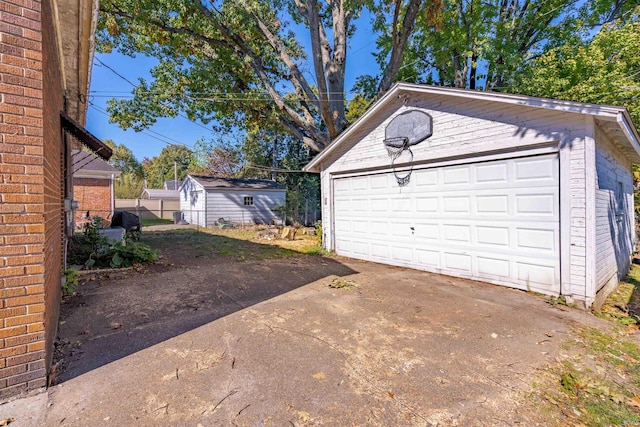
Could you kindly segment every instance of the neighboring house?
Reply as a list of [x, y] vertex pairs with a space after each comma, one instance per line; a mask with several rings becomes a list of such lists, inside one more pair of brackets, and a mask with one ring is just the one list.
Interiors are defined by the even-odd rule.
[[166, 190], [175, 190], [177, 191], [179, 189], [183, 182], [182, 180], [165, 180], [163, 189]]
[[[453, 89], [400, 83], [394, 87], [304, 168], [321, 174], [324, 246], [340, 255], [478, 280], [553, 295], [563, 295], [586, 306], [597, 305], [628, 271], [635, 242], [632, 163], [640, 162], [639, 138], [626, 108], [536, 98], [507, 94]], [[399, 130], [409, 134], [420, 126], [409, 126], [403, 130], [396, 118], [412, 109], [432, 116], [432, 136], [402, 153], [393, 164], [383, 141]], [[397, 183], [408, 176], [407, 186]]]
[[71, 147], [78, 148], [83, 144], [105, 159], [110, 157], [112, 151], [82, 127], [86, 116], [86, 103], [93, 52], [93, 37], [98, 9], [97, 0], [2, 0], [0, 4], [0, 112], [3, 118], [0, 124], [0, 170], [3, 182], [0, 187], [0, 298], [2, 323], [0, 327], [0, 400], [46, 387], [58, 322], [64, 241], [72, 223]]
[[115, 208], [114, 199], [114, 183], [115, 179], [121, 172], [106, 162], [85, 151], [74, 151], [72, 154], [73, 176], [73, 193], [74, 199], [78, 204], [75, 210], [74, 220], [76, 225], [81, 224], [87, 220], [90, 216], [98, 216], [110, 220], [113, 214]]
[[274, 181], [258, 179], [235, 179], [188, 175], [179, 189], [180, 193], [180, 209], [185, 221], [205, 227], [213, 226], [221, 217], [226, 221], [238, 223], [257, 223], [270, 224], [279, 218], [277, 211], [278, 207], [284, 207], [286, 198], [286, 188]]
[[179, 200], [180, 196], [179, 191], [175, 190], [159, 189], [144, 189], [139, 199], [160, 200]]

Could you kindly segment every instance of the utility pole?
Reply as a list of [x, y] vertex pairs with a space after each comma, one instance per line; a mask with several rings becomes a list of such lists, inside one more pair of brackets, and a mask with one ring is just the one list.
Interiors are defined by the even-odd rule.
[[272, 181], [276, 181], [277, 173], [276, 171], [277, 167], [277, 133], [274, 137], [273, 143], [272, 160], [272, 164], [271, 179]]
[[177, 181], [177, 163], [178, 162], [174, 161], [174, 190], [178, 190]]

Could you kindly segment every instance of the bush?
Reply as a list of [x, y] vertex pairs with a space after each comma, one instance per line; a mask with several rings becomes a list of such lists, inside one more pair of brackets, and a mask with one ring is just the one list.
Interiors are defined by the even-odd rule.
[[88, 268], [103, 268], [107, 267], [116, 268], [123, 268], [128, 267], [136, 263], [143, 263], [155, 261], [158, 257], [156, 252], [147, 245], [143, 243], [126, 238], [124, 242], [118, 242], [112, 245], [108, 239], [99, 232], [101, 225], [101, 221], [92, 221], [87, 227], [83, 236], [74, 236], [70, 241], [68, 255], [68, 262], [73, 265], [83, 265]]

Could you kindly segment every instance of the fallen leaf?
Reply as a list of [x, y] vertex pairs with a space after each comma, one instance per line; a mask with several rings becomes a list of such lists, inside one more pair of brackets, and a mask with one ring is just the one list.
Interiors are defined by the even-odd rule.
[[627, 400], [627, 404], [632, 407], [639, 408], [640, 410], [640, 397], [636, 396], [632, 397]]
[[393, 393], [389, 391], [387, 392], [390, 398], [394, 399], [395, 397]]
[[0, 426], [6, 426], [11, 423], [15, 421], [15, 418], [11, 417], [9, 418], [7, 418], [0, 421]]

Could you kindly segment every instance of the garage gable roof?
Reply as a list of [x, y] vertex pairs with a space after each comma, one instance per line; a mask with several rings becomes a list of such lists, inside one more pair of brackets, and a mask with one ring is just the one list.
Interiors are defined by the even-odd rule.
[[210, 190], [280, 190], [285, 191], [286, 187], [274, 181], [262, 179], [245, 179], [225, 178], [205, 176], [189, 175], [193, 180], [205, 189]]
[[628, 110], [623, 107], [575, 102], [495, 92], [461, 89], [406, 83], [401, 82], [395, 84], [386, 94], [375, 103], [357, 120], [337, 137], [334, 141], [302, 169], [308, 172], [320, 172], [322, 162], [329, 159], [338, 147], [346, 143], [353, 134], [372, 116], [378, 113], [395, 101], [396, 99], [411, 95], [432, 95], [449, 96], [464, 99], [503, 103], [532, 108], [554, 110], [554, 111], [590, 115], [602, 120], [607, 123], [607, 130], [620, 136], [627, 145], [634, 156], [633, 163], [640, 162], [640, 137], [632, 122]]

